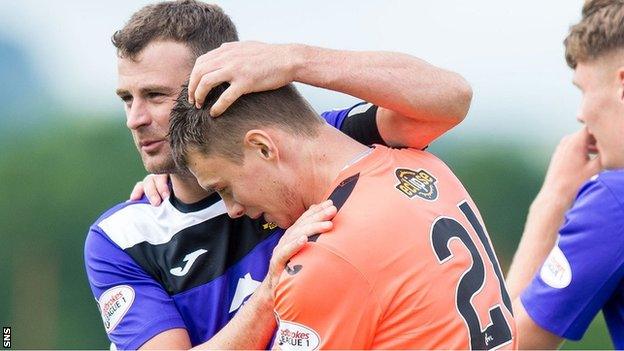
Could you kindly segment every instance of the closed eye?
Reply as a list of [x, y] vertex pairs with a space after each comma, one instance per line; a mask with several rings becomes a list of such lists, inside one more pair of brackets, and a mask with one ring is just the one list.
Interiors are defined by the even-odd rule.
[[123, 94], [125, 95], [119, 95], [120, 98], [123, 102], [128, 103], [132, 101], [132, 97], [131, 95], [127, 95]]
[[163, 96], [165, 96], [165, 94], [157, 92], [151, 92], [147, 94], [147, 98], [150, 99], [157, 98]]

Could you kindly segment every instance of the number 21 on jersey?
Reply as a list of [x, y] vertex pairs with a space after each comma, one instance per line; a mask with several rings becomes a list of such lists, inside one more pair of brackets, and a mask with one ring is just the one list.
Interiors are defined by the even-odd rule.
[[[511, 328], [504, 315], [500, 304], [489, 306], [489, 323], [482, 323], [476, 310], [471, 301], [476, 294], [483, 289], [486, 282], [486, 269], [483, 258], [474, 241], [466, 228], [456, 219], [448, 217], [438, 217], [433, 223], [431, 229], [431, 245], [439, 263], [443, 265], [452, 260], [454, 256], [449, 247], [451, 240], [455, 239], [460, 241], [469, 252], [473, 263], [462, 275], [458, 283], [456, 291], [456, 308], [466, 324], [470, 339], [470, 346], [472, 350], [489, 350], [498, 348], [511, 342], [512, 338]], [[512, 314], [511, 301], [507, 292], [499, 265], [482, 224], [479, 221], [475, 213], [467, 202], [463, 201], [458, 206], [474, 231], [487, 254], [487, 258], [491, 264], [497, 277], [504, 307]]]

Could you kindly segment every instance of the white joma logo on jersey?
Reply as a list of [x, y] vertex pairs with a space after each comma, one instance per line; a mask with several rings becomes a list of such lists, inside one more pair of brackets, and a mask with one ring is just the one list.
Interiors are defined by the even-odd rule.
[[229, 310], [230, 313], [240, 308], [243, 303], [247, 297], [253, 294], [253, 293], [261, 283], [252, 279], [250, 273], [247, 273], [243, 278], [239, 278], [237, 286], [233, 300]]
[[171, 268], [170, 273], [176, 276], [183, 276], [187, 274], [193, 264], [197, 259], [198, 257], [207, 252], [207, 250], [203, 249], [199, 249], [187, 255], [183, 258], [183, 262], [187, 262], [185, 266], [183, 267], [184, 268], [180, 267]]

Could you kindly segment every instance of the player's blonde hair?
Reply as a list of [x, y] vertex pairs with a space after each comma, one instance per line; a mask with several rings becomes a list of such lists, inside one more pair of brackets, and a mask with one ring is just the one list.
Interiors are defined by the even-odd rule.
[[581, 21], [571, 27], [568, 35], [564, 41], [566, 61], [571, 68], [575, 69], [579, 62], [586, 62], [594, 60], [617, 49], [624, 48], [624, 0], [587, 0], [583, 7]]

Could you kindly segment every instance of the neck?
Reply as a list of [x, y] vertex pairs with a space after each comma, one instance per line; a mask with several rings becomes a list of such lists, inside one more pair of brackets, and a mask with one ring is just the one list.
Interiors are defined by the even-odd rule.
[[[300, 165], [301, 174], [305, 174], [303, 180], [305, 185], [299, 189], [309, 189], [303, 198], [305, 208], [309, 208], [311, 205], [319, 203], [325, 200], [324, 196], [345, 166], [368, 149], [368, 147], [359, 143], [332, 127], [325, 124], [321, 129], [320, 135], [305, 145], [303, 150], [305, 157], [301, 158], [305, 163]], [[296, 150], [301, 150], [300, 142]]]
[[177, 199], [183, 203], [187, 204], [191, 204], [199, 201], [207, 197], [210, 193], [200, 187], [195, 177], [191, 175], [181, 174], [171, 174], [171, 179], [173, 191]]

